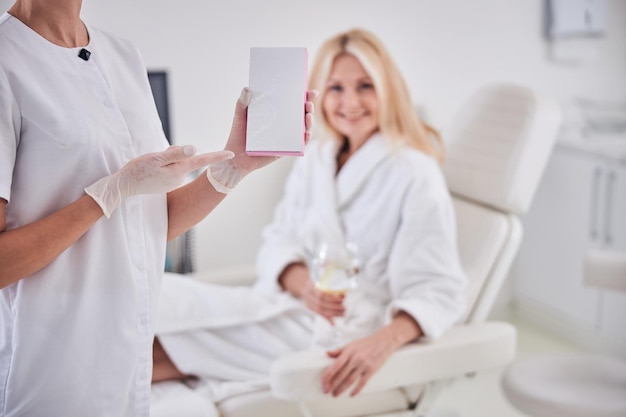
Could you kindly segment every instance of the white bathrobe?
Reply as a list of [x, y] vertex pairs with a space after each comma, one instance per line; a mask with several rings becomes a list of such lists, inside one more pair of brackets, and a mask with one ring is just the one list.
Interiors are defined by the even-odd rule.
[[357, 288], [349, 292], [345, 302], [350, 319], [345, 322], [343, 332], [353, 338], [366, 336], [392, 320], [394, 312], [401, 310], [411, 315], [420, 325], [426, 338], [437, 338], [461, 317], [465, 308], [464, 292], [466, 281], [457, 252], [455, 219], [450, 196], [438, 164], [434, 159], [412, 148], [390, 145], [381, 135], [374, 135], [353, 155], [336, 175], [336, 141], [310, 143], [304, 157], [296, 162], [287, 180], [285, 193], [276, 210], [274, 220], [265, 230], [257, 261], [258, 281], [254, 287], [221, 287], [171, 275], [165, 277], [161, 295], [160, 316], [157, 321], [157, 333], [165, 349], [181, 371], [201, 376], [206, 394], [216, 402], [234, 393], [267, 387], [269, 366], [277, 357], [296, 350], [305, 349], [327, 337], [331, 329], [327, 323], [310, 312], [297, 300], [281, 291], [277, 283], [278, 274], [290, 263], [304, 261], [322, 239], [356, 242], [363, 264]]

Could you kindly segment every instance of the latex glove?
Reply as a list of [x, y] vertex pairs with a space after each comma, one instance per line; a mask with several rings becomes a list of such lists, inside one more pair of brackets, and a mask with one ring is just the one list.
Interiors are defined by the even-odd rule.
[[[235, 158], [210, 165], [207, 174], [209, 181], [217, 191], [226, 194], [230, 192], [247, 174], [272, 162], [280, 158], [276, 156], [250, 156], [245, 153], [247, 118], [247, 108], [250, 102], [251, 94], [248, 88], [244, 88], [236, 105], [235, 113], [229, 137], [225, 149], [231, 151], [235, 154]], [[313, 121], [314, 107], [312, 100], [318, 96], [319, 92], [316, 90], [309, 90], [307, 93], [307, 100], [305, 104], [305, 141], [307, 144], [311, 136], [311, 129]]]
[[184, 181], [187, 175], [195, 170], [211, 164], [233, 158], [234, 154], [229, 151], [221, 151], [196, 155], [194, 146], [172, 146], [162, 152], [151, 153], [140, 156], [131, 160], [118, 171], [112, 175], [102, 178], [85, 189], [86, 193], [91, 196], [102, 209], [108, 219], [114, 210], [127, 198], [136, 195], [143, 194], [166, 193], [180, 186]]

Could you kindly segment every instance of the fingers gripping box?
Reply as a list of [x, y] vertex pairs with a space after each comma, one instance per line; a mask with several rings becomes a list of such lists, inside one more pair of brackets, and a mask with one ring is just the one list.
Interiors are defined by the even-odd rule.
[[250, 53], [249, 88], [251, 92], [251, 100], [248, 108], [247, 125], [246, 153], [250, 155], [262, 155], [290, 156], [303, 155], [305, 143], [305, 109], [307, 82], [308, 52], [306, 48], [296, 47], [252, 47]]

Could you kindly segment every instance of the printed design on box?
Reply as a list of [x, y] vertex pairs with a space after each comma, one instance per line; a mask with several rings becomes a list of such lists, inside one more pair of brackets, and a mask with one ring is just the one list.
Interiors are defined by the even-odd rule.
[[249, 121], [248, 130], [251, 138], [257, 141], [258, 146], [269, 149], [276, 149], [280, 144], [276, 143], [275, 136], [264, 134], [269, 131], [276, 120], [277, 116], [277, 112], [272, 98], [279, 84], [279, 79], [275, 76], [270, 82], [266, 89], [260, 92], [252, 91], [252, 97], [249, 107], [254, 109], [256, 113], [256, 117]]

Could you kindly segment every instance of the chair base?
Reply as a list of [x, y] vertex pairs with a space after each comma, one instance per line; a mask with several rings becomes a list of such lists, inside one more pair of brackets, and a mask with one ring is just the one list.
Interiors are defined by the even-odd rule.
[[626, 361], [601, 356], [572, 354], [555, 354], [535, 357], [512, 364], [505, 373], [502, 380], [503, 391], [511, 403], [524, 412], [535, 417], [621, 417], [626, 416]]

